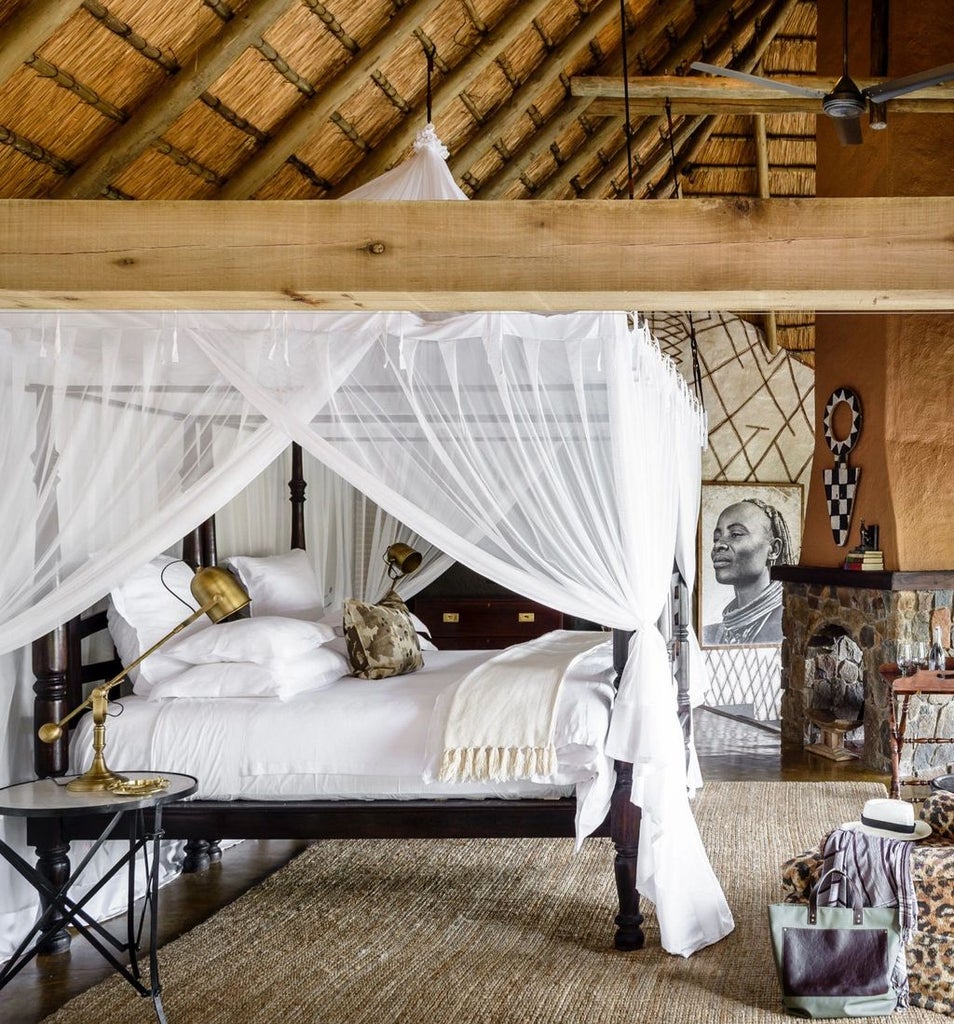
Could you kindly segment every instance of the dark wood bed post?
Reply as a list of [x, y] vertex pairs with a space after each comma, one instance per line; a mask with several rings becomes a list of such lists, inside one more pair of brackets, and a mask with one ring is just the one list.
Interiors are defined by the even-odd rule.
[[691, 612], [689, 589], [680, 575], [676, 585], [676, 609], [673, 622], [673, 640], [676, 656], [677, 710], [686, 749], [687, 766], [692, 733], [692, 713], [689, 689], [690, 680], [689, 659], [689, 627]]
[[[211, 515], [182, 539], [182, 558], [193, 569], [217, 566], [217, 553], [215, 515]], [[221, 860], [222, 854], [219, 839], [188, 839], [184, 848], [182, 869], [183, 873], [194, 873], [208, 869], [210, 865]], [[212, 429], [209, 423], [187, 425], [184, 436], [184, 444], [187, 458], [191, 452], [198, 459], [207, 459], [212, 449]]]
[[[183, 538], [182, 553], [183, 560], [194, 569], [217, 565], [215, 519], [214, 514]], [[186, 873], [194, 873], [208, 869], [211, 864], [221, 861], [222, 853], [219, 839], [188, 839], [184, 845], [182, 871]]]
[[182, 543], [182, 558], [193, 569], [217, 565], [217, 556], [214, 514], [184, 537]]
[[[40, 743], [35, 737], [36, 731], [45, 723], [58, 721], [74, 706], [70, 694], [70, 668], [78, 663], [72, 658], [74, 623], [69, 622], [32, 643], [32, 661], [34, 676], [34, 769], [38, 778], [64, 775], [68, 770], [69, 754], [67, 733], [52, 744]], [[48, 832], [35, 850], [37, 871], [57, 889], [62, 888], [72, 874], [69, 856], [70, 845], [58, 833], [56, 819], [49, 819]], [[52, 909], [48, 923], [59, 926], [37, 948], [42, 955], [51, 955], [64, 952], [70, 948], [70, 938], [62, 911]], [[48, 900], [40, 894], [43, 910], [48, 910]]]
[[304, 515], [305, 492], [307, 487], [303, 471], [303, 459], [302, 446], [294, 441], [291, 446], [292, 460], [292, 476], [288, 483], [290, 495], [291, 513], [291, 532], [290, 545], [292, 549], [306, 550]]
[[[646, 939], [641, 928], [643, 917], [639, 910], [639, 894], [636, 887], [636, 875], [641, 816], [641, 809], [631, 802], [633, 764], [615, 760], [616, 782], [611, 800], [610, 819], [610, 834], [616, 850], [614, 869], [620, 913], [615, 918], [617, 929], [613, 942], [617, 949], [630, 951], [642, 948]], [[626, 662], [631, 631], [613, 629], [613, 658], [617, 685]]]

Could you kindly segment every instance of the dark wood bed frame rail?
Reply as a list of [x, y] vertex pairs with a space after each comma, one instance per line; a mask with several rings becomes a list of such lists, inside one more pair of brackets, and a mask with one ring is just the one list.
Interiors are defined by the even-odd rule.
[[[165, 838], [187, 840], [184, 870], [202, 870], [220, 857], [219, 840], [230, 839], [574, 837], [576, 800], [568, 798], [515, 800], [249, 801], [193, 800], [168, 804], [162, 813]], [[33, 643], [35, 726], [57, 720], [83, 699], [83, 686], [119, 672], [118, 661], [82, 666], [81, 639], [107, 626], [105, 611], [71, 620]], [[594, 835], [611, 837], [616, 849], [614, 869], [619, 903], [614, 944], [620, 950], [637, 950], [644, 944], [636, 876], [641, 810], [631, 803], [632, 764], [615, 762], [617, 777], [609, 816]], [[96, 817], [73, 816], [63, 819], [29, 819], [27, 840], [36, 850], [38, 870], [56, 885], [70, 877], [69, 842], [97, 837], [101, 823]], [[686, 646], [688, 639], [688, 592], [680, 581], [677, 586], [672, 646], [675, 659], [680, 720], [688, 742], [690, 726]], [[305, 496], [301, 448], [292, 446], [292, 478], [289, 482], [292, 514], [291, 547], [305, 549], [303, 505]], [[183, 558], [193, 566], [216, 564], [214, 516], [183, 539]], [[50, 745], [34, 740], [34, 766], [37, 777], [60, 776], [68, 772], [68, 737]], [[613, 655], [618, 680], [625, 664], [630, 633], [614, 629]], [[67, 951], [70, 939], [64, 927], [41, 950], [48, 954]]]

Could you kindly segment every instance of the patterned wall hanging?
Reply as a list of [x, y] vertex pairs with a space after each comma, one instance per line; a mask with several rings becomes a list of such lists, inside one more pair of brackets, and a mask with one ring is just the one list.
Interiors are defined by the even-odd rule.
[[[836, 545], [844, 546], [848, 539], [853, 507], [861, 472], [860, 467], [849, 467], [848, 456], [858, 440], [862, 425], [862, 413], [860, 400], [855, 392], [843, 386], [832, 393], [826, 405], [823, 420], [824, 437], [835, 459], [834, 468], [823, 470], [823, 480], [832, 533]], [[849, 430], [845, 438], [839, 439], [834, 436], [833, 425], [835, 411], [840, 404], [847, 404], [851, 417]]]

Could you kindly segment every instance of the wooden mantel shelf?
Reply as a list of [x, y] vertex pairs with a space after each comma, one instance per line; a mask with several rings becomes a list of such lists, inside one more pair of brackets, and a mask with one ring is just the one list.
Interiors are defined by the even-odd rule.
[[898, 591], [954, 590], [954, 570], [884, 571], [855, 571], [834, 567], [807, 566], [803, 565], [791, 566], [775, 566], [771, 571], [771, 579], [790, 583], [831, 585], [864, 589]]

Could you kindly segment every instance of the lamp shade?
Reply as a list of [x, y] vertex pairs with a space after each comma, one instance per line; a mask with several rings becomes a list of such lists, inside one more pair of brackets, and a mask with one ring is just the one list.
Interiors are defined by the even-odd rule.
[[417, 551], [404, 543], [394, 543], [388, 547], [386, 555], [390, 574], [406, 575], [415, 571], [420, 565], [422, 561], [422, 555]]
[[192, 594], [211, 620], [216, 623], [247, 606], [250, 602], [249, 596], [235, 577], [226, 570], [215, 567], [205, 567], [197, 570], [190, 584]]

